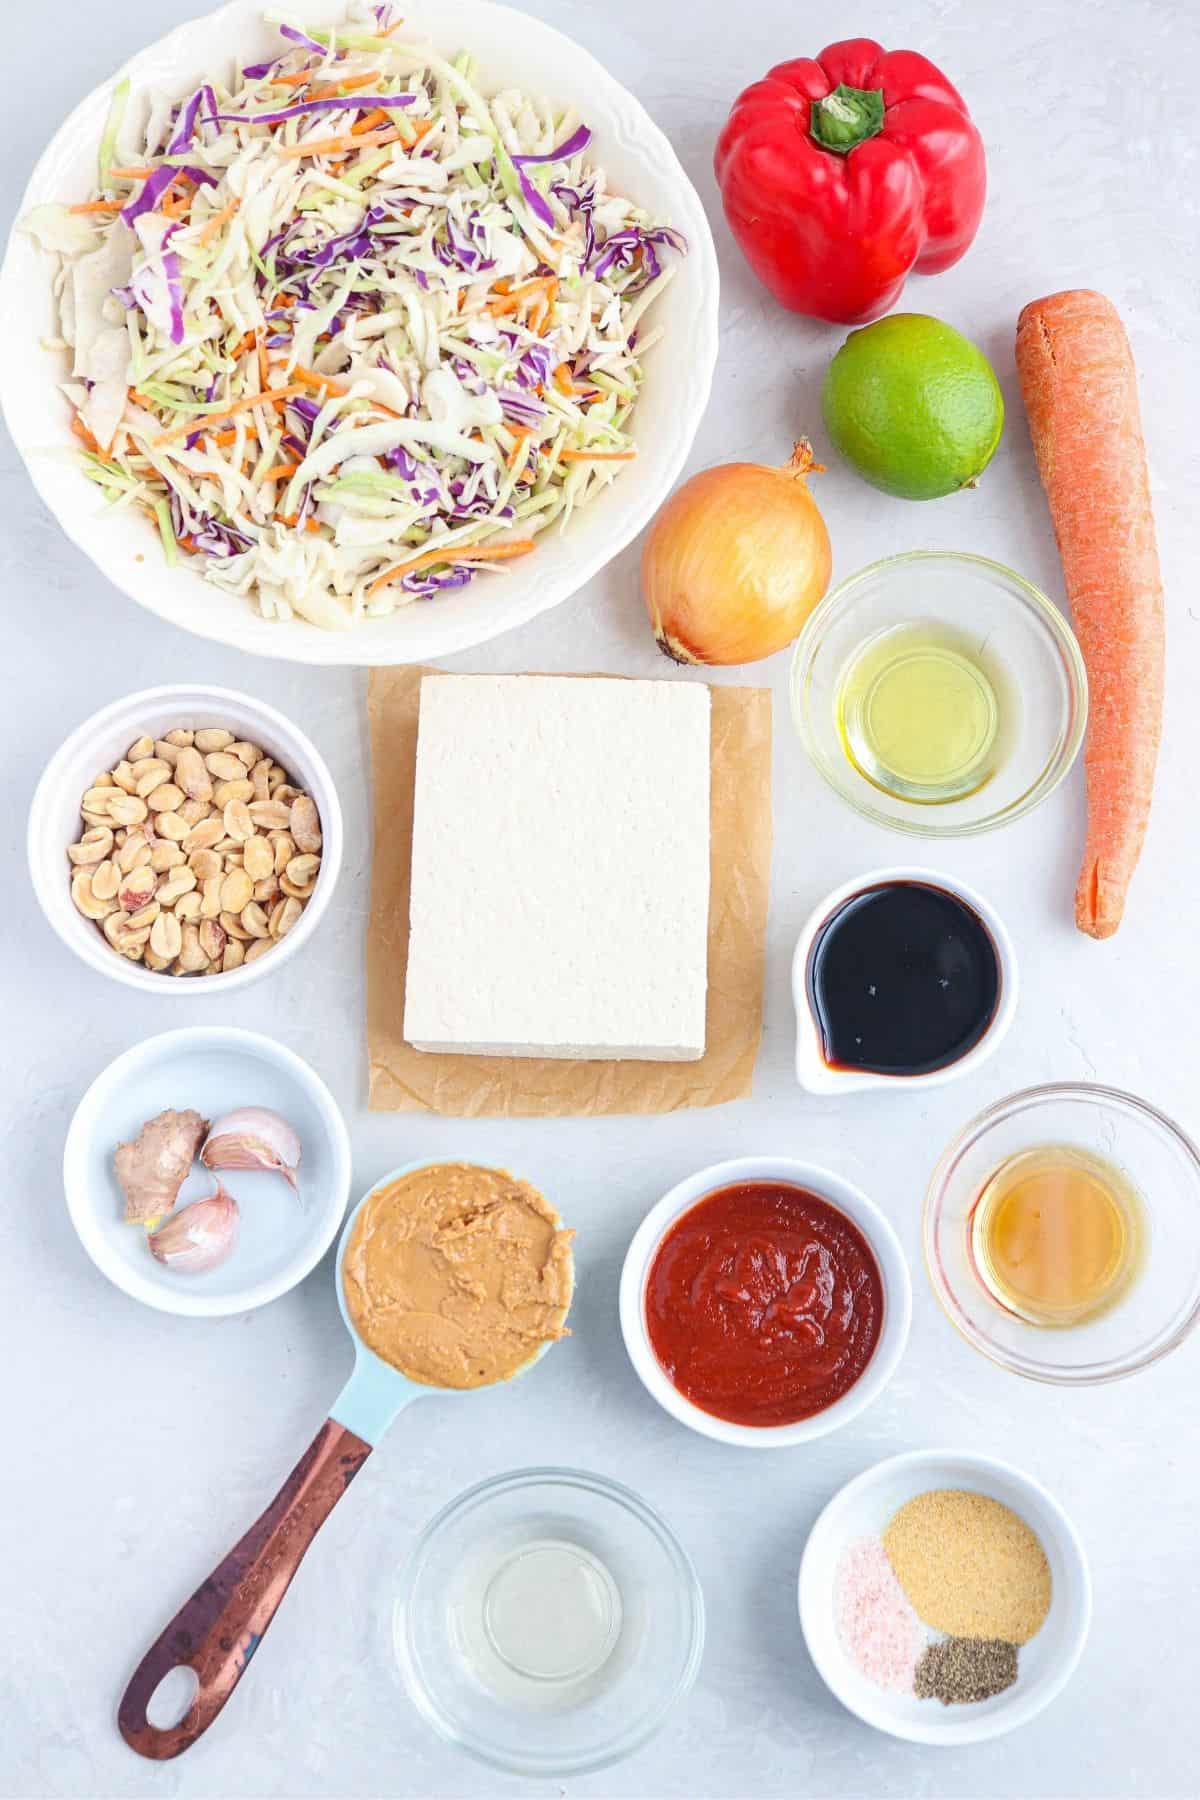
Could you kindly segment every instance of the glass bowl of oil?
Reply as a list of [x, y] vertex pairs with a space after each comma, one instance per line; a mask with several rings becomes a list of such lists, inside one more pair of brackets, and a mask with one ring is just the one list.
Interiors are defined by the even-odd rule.
[[1200, 1319], [1200, 1152], [1179, 1126], [1143, 1100], [1114, 1089], [1088, 1084], [1056, 1084], [1023, 1091], [990, 1107], [965, 1128], [943, 1154], [931, 1179], [924, 1205], [923, 1234], [927, 1271], [935, 1294], [953, 1324], [973, 1347], [1016, 1374], [1061, 1385], [1102, 1383], [1138, 1372], [1179, 1345]]
[[525, 1469], [482, 1482], [456, 1498], [424, 1528], [402, 1576], [393, 1615], [393, 1648], [407, 1691], [436, 1732], [487, 1765], [531, 1778], [555, 1779], [607, 1766], [641, 1746], [663, 1723], [672, 1706], [692, 1687], [705, 1642], [702, 1592], [689, 1558], [664, 1521], [631, 1490], [596, 1475], [559, 1468]]
[[796, 644], [791, 679], [792, 716], [808, 754], [822, 776], [860, 815], [918, 837], [949, 837], [976, 834], [1013, 821], [1041, 802], [1067, 774], [1082, 744], [1087, 715], [1087, 682], [1080, 650], [1065, 618], [1043, 593], [1001, 563], [967, 553], [920, 551], [891, 557], [866, 567], [831, 590], [810, 616]]

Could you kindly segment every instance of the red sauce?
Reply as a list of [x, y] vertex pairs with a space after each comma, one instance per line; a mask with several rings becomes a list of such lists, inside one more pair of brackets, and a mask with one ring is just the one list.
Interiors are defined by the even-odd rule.
[[729, 1422], [752, 1426], [777, 1426], [808, 1418], [828, 1408], [856, 1383], [872, 1357], [880, 1336], [884, 1307], [883, 1283], [876, 1259], [861, 1232], [842, 1211], [804, 1188], [777, 1181], [752, 1181], [720, 1189], [697, 1202], [665, 1234], [651, 1264], [645, 1292], [646, 1323], [653, 1351], [675, 1387], [698, 1408]]

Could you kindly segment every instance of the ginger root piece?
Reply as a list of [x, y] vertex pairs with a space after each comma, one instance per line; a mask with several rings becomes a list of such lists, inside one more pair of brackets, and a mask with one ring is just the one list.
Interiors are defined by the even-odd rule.
[[114, 1156], [115, 1174], [125, 1194], [125, 1222], [144, 1224], [170, 1212], [208, 1131], [208, 1122], [196, 1112], [167, 1109], [145, 1123], [134, 1141], [118, 1144]]

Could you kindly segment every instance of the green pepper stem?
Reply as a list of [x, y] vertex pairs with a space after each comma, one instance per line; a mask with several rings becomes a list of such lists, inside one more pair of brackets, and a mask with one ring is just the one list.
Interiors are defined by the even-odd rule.
[[810, 130], [815, 141], [823, 147], [838, 154], [846, 154], [858, 145], [881, 132], [884, 124], [885, 106], [883, 90], [863, 90], [839, 84], [827, 95], [813, 103], [810, 112]]

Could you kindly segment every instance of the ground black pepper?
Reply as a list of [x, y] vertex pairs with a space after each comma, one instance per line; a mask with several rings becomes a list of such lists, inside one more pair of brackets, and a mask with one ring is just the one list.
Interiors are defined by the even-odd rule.
[[1011, 1687], [1018, 1677], [1018, 1650], [1014, 1644], [993, 1639], [951, 1637], [929, 1646], [922, 1655], [915, 1671], [914, 1690], [918, 1698], [936, 1698], [944, 1704], [974, 1703], [987, 1699]]

